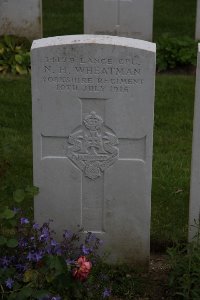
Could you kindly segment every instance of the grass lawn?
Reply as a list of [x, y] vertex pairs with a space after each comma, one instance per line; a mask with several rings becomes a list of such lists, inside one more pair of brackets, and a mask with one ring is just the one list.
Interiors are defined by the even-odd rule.
[[43, 0], [43, 21], [44, 33], [44, 37], [60, 35], [77, 34], [83, 34], [83, 0]]
[[195, 33], [195, 29], [196, 7], [196, 0], [154, 0], [154, 42], [164, 33], [168, 33], [173, 36], [179, 37], [184, 36], [189, 36], [194, 39]]
[[31, 86], [29, 77], [14, 78], [0, 78], [0, 199], [5, 203], [11, 203], [12, 199], [12, 194], [14, 190], [28, 185], [32, 185], [32, 144], [31, 121]]
[[186, 238], [187, 234], [188, 210], [190, 172], [192, 134], [193, 104], [194, 94], [194, 78], [186, 76], [170, 76], [163, 75], [157, 76], [156, 85], [155, 119], [154, 132], [154, 150], [153, 173], [152, 204], [152, 244], [155, 239], [157, 243], [162, 243], [172, 239], [177, 239], [182, 240]]
[[[194, 90], [194, 77], [180, 76], [157, 75], [156, 90], [155, 121], [154, 142], [153, 180], [152, 199], [152, 225], [151, 232], [153, 249], [159, 248], [171, 241], [175, 239], [181, 240], [186, 239], [187, 229], [186, 231], [188, 210], [190, 167], [191, 151], [192, 125]], [[31, 133], [31, 97], [30, 78], [26, 77], [20, 78], [0, 78], [0, 154], [0, 199], [6, 203], [12, 200], [12, 194], [15, 189], [25, 187], [32, 184], [32, 156]]]

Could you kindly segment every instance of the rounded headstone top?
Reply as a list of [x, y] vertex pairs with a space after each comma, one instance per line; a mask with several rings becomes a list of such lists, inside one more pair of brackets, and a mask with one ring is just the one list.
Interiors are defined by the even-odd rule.
[[156, 52], [156, 44], [154, 43], [149, 42], [141, 40], [130, 38], [114, 36], [104, 35], [69, 35], [65, 36], [61, 36], [51, 37], [35, 40], [32, 45], [31, 50], [39, 48], [54, 46], [76, 44], [97, 44], [122, 46], [127, 47], [131, 47], [152, 52]]

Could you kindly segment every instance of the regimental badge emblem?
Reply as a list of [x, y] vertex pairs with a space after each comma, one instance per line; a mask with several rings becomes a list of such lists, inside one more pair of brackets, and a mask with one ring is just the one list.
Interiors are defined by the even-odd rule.
[[119, 150], [117, 146], [119, 143], [118, 139], [112, 129], [108, 128], [104, 123], [102, 118], [93, 111], [86, 115], [81, 126], [78, 126], [69, 136], [67, 140], [68, 147], [66, 155], [83, 173], [84, 175], [92, 180], [94, 180], [101, 176], [102, 176], [103, 172], [117, 161], [119, 156]]

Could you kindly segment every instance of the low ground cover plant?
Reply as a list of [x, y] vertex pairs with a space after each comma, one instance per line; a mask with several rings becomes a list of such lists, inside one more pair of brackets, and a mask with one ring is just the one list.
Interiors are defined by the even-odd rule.
[[194, 40], [186, 36], [187, 37], [181, 37], [179, 38], [170, 36], [166, 34], [162, 36], [161, 36], [157, 42], [157, 70], [160, 71], [165, 71], [167, 70], [185, 66], [190, 65], [196, 66], [197, 50], [197, 41]]
[[169, 259], [171, 268], [170, 277], [170, 283], [169, 281], [170, 286], [173, 290], [175, 298], [178, 299], [185, 299], [189, 300], [191, 299], [196, 300], [200, 299], [200, 283], [199, 285], [200, 279], [200, 236], [198, 231], [198, 234], [191, 243], [187, 243], [184, 245], [179, 243], [175, 247], [168, 249]]
[[0, 37], [0, 74], [5, 74], [10, 73], [14, 74], [25, 75], [29, 73], [30, 71], [30, 43], [27, 39], [14, 36], [5, 35]]
[[[97, 252], [101, 242], [94, 234], [88, 232], [83, 241], [80, 236], [81, 228], [75, 234], [65, 229], [61, 242], [57, 242], [55, 233], [50, 229], [51, 219], [40, 226], [26, 217], [20, 207], [16, 207], [10, 208], [5, 206], [1, 208], [0, 220], [1, 225], [0, 232], [0, 291], [1, 299], [15, 300], [36, 299], [40, 300], [95, 299], [100, 299], [109, 298], [110, 294], [110, 287], [106, 286], [108, 279], [106, 274], [102, 273], [100, 266], [101, 266], [102, 260]], [[21, 203], [28, 196], [35, 194], [36, 190], [29, 187], [24, 190], [18, 190], [14, 193], [13, 197], [15, 205]]]

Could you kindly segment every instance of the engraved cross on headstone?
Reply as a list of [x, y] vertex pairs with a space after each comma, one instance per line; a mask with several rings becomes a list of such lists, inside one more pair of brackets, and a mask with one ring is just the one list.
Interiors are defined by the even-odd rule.
[[81, 208], [82, 213], [80, 223], [84, 230], [99, 233], [107, 231], [104, 224], [104, 191], [105, 171], [119, 160], [136, 160], [145, 161], [145, 156], [146, 136], [138, 139], [118, 137], [116, 133], [110, 128], [106, 126], [106, 116], [105, 111], [107, 99], [81, 98], [81, 113], [82, 119], [78, 125], [74, 129], [69, 136], [57, 137], [59, 136], [42, 136], [42, 159], [48, 159], [68, 157], [75, 167], [81, 171], [82, 175]]

